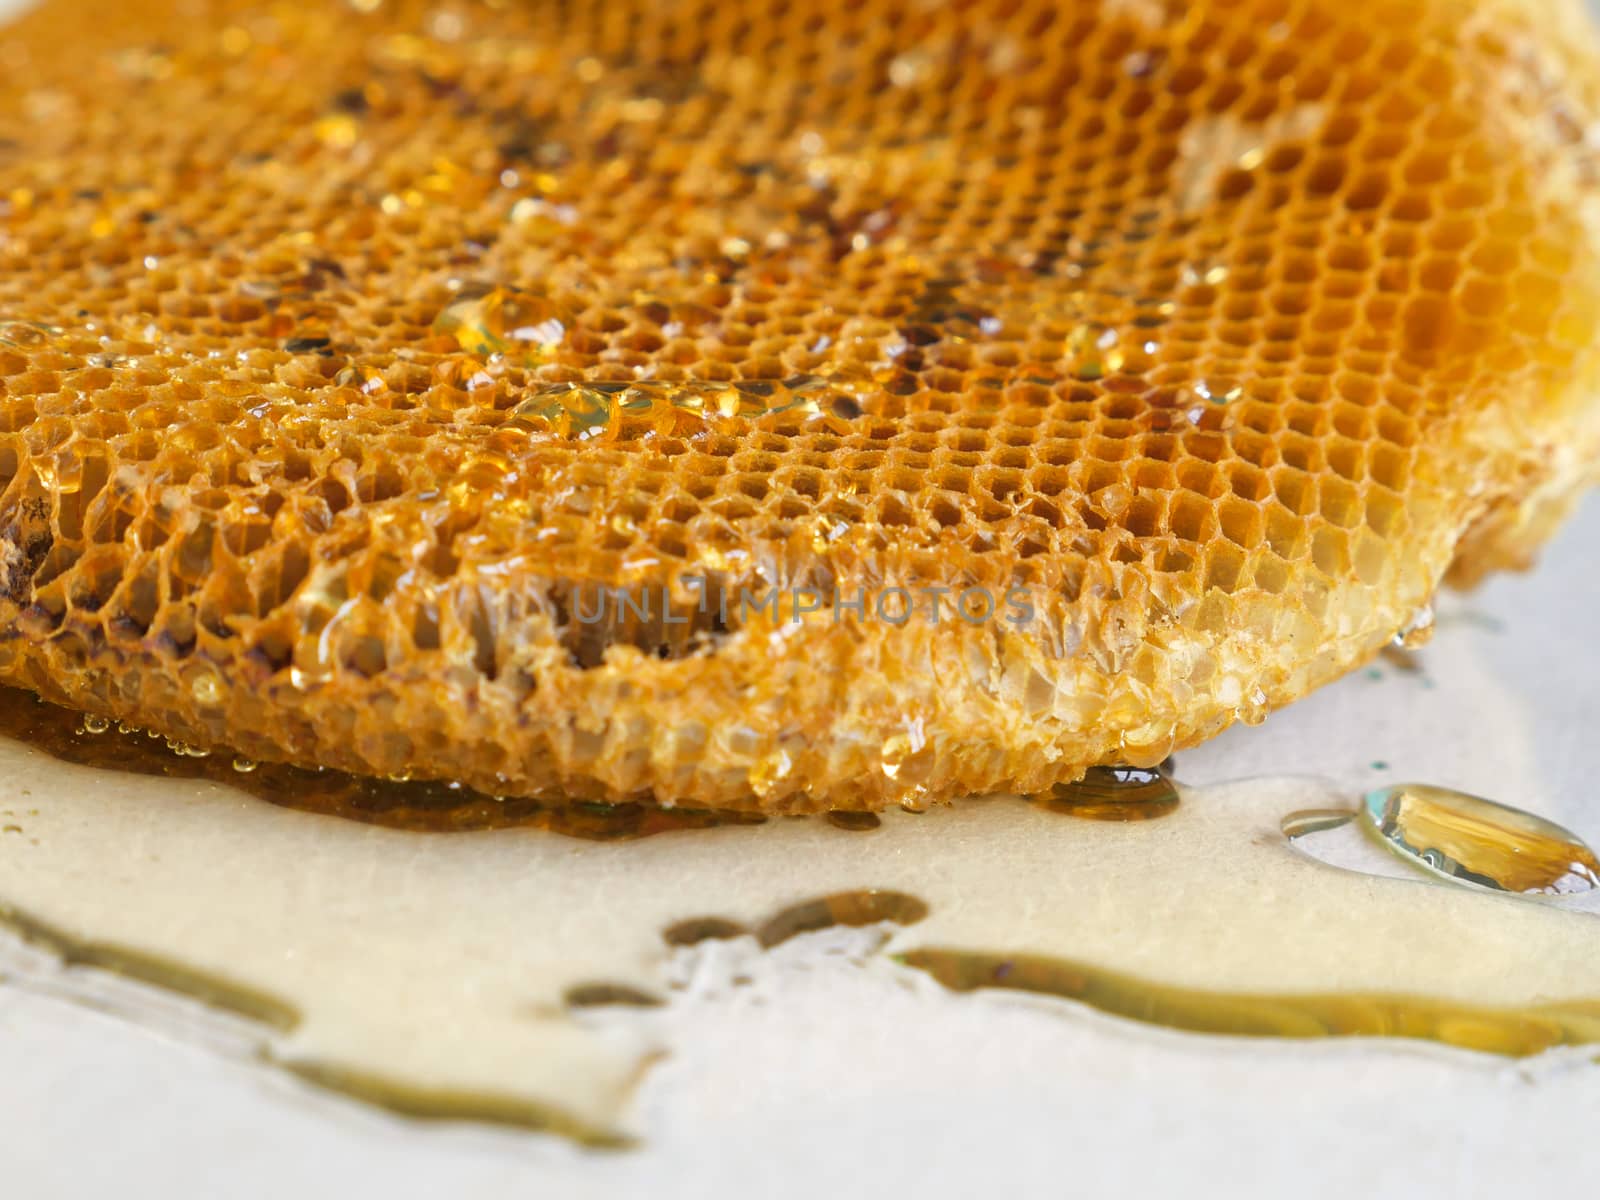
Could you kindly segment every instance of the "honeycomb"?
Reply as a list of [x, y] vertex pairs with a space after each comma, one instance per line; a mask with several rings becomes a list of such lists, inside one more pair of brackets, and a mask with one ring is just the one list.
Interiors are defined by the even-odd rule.
[[911, 806], [994, 789], [1041, 791], [1105, 762], [1141, 765], [1281, 705], [1366, 660], [1398, 633], [1421, 636], [1437, 585], [1524, 562], [1597, 470], [1600, 354], [1600, 63], [1576, 2], [1429, 0], [979, 0], [774, 4], [758, 0], [362, 0], [276, 3], [50, 0], [0, 34], [0, 680], [86, 712], [266, 762], [462, 782], [487, 793], [790, 811]]

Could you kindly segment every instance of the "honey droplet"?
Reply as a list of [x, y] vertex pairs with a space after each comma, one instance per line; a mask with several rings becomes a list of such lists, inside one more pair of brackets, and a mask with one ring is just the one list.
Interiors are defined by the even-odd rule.
[[920, 718], [910, 724], [907, 732], [893, 735], [884, 741], [880, 750], [880, 769], [886, 778], [913, 785], [923, 778], [930, 764], [931, 756], [928, 752], [922, 723]]
[[1564, 895], [1586, 892], [1600, 886], [1600, 865], [1591, 849], [1571, 832], [1534, 814], [1450, 789], [1416, 784], [1403, 784], [1372, 791], [1365, 796], [1361, 812], [1369, 828], [1397, 855], [1435, 874], [1465, 885], [1512, 893]]
[[885, 741], [881, 750], [881, 769], [886, 776], [892, 779], [897, 777], [904, 761], [911, 753], [909, 739], [903, 735], [895, 735]]
[[756, 763], [751, 772], [751, 785], [758, 795], [765, 797], [776, 795], [781, 791], [783, 781], [791, 775], [793, 767], [792, 759], [785, 750], [780, 749]]
[[513, 415], [518, 419], [546, 424], [563, 437], [582, 438], [604, 432], [618, 407], [618, 393], [605, 387], [565, 383], [537, 388], [515, 408]]
[[1072, 375], [1081, 381], [1092, 382], [1121, 370], [1126, 357], [1119, 347], [1119, 336], [1116, 330], [1101, 324], [1091, 322], [1075, 326], [1067, 337], [1064, 352]]
[[1425, 604], [1411, 616], [1394, 637], [1393, 647], [1408, 651], [1418, 649], [1432, 639], [1435, 627], [1435, 613], [1431, 604]]
[[565, 338], [572, 320], [561, 307], [547, 297], [518, 289], [498, 288], [464, 294], [443, 309], [432, 324], [435, 334], [454, 338], [463, 351], [474, 354], [504, 353], [519, 350], [533, 357], [544, 357], [552, 354]]
[[221, 683], [215, 675], [206, 673], [195, 676], [190, 685], [191, 694], [194, 700], [201, 705], [210, 706], [218, 705], [223, 700], [223, 691]]
[[1178, 808], [1179, 795], [1175, 784], [1158, 770], [1123, 766], [1092, 767], [1080, 781], [1059, 786], [1032, 799], [1033, 803], [1049, 811], [1086, 819], [1109, 821], [1133, 821], [1153, 819], [1169, 815]]
[[537, 232], [549, 234], [577, 225], [578, 211], [573, 205], [559, 204], [538, 197], [525, 197], [514, 204], [509, 213], [509, 220], [515, 225]]
[[360, 126], [354, 117], [347, 113], [336, 113], [324, 117], [316, 121], [313, 126], [313, 133], [320, 142], [333, 149], [350, 149], [360, 137]]

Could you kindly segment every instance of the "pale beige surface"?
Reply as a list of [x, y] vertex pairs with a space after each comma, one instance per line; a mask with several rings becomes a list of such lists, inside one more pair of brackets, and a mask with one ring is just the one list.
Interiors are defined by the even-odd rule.
[[[1051, 1180], [1067, 1161], [1082, 1180], [1171, 1186], [1249, 1153], [1258, 1173], [1244, 1194], [1280, 1194], [1311, 1154], [1328, 1159], [1321, 1190], [1411, 1195], [1419, 1163], [1440, 1191], [1487, 1196], [1555, 1163], [1575, 1173], [1590, 1157], [1585, 1127], [1600, 1081], [1590, 1052], [1562, 1052], [1520, 1064], [1410, 1042], [1272, 1043], [1165, 1033], [1044, 999], [991, 995], [957, 998], [885, 964], [867, 941], [797, 941], [769, 955], [730, 945], [671, 962], [654, 938], [665, 918], [710, 910], [754, 921], [786, 902], [848, 885], [902, 886], [930, 899], [934, 914], [898, 943], [1018, 940], [1023, 929], [1056, 948], [1194, 983], [1218, 974], [1291, 988], [1338, 977], [1494, 999], [1575, 995], [1595, 987], [1590, 920], [1426, 883], [1362, 878], [1299, 860], [1272, 835], [1280, 809], [1313, 799], [1269, 784], [1242, 810], [1213, 789], [1177, 819], [1133, 830], [1008, 811], [1049, 840], [1017, 837], [1001, 801], [902, 822], [864, 836], [800, 822], [602, 847], [524, 834], [399, 839], [387, 834], [217, 797], [197, 801], [146, 779], [108, 789], [98, 774], [50, 768], [50, 776], [96, 782], [37, 820], [40, 846], [4, 846], [4, 878], [20, 883], [24, 852], [102, 844], [93, 888], [64, 893], [49, 873], [32, 876], [36, 900], [57, 896], [55, 916], [123, 935], [171, 937], [247, 964], [257, 983], [286, 990], [317, 978], [317, 961], [348, 943], [359, 904], [368, 976], [387, 982], [364, 1013], [325, 1011], [282, 1054], [349, 1052], [351, 1023], [376, 1040], [406, 1037], [393, 1016], [454, 1000], [501, 1049], [476, 1066], [511, 1067], [543, 1036], [585, 1057], [585, 1112], [601, 1116], [636, 1055], [651, 1045], [669, 1048], [625, 1113], [646, 1145], [625, 1155], [585, 1154], [549, 1139], [395, 1123], [293, 1085], [269, 1068], [238, 1065], [237, 1047], [197, 1051], [194, 1021], [153, 1018], [146, 1000], [137, 1025], [73, 1014], [52, 997], [82, 987], [37, 969], [25, 990], [0, 989], [0, 1130], [28, 1132], [5, 1150], [21, 1178], [178, 1184], [225, 1146], [252, 1174], [242, 1194], [378, 1180], [394, 1195], [560, 1188], [572, 1194], [721, 1194], [774, 1185], [787, 1194], [869, 1194], [909, 1175], [931, 1178], [934, 1192]], [[1600, 511], [1593, 507], [1557, 541], [1545, 570], [1442, 605], [1441, 631], [1414, 671], [1355, 677], [1180, 764], [1189, 778], [1306, 770], [1351, 797], [1368, 781], [1432, 777], [1522, 803], [1596, 837], [1587, 741], [1600, 701], [1589, 657], [1569, 642], [1594, 602]], [[578, 1030], [550, 1027], [548, 1001], [581, 972], [661, 989], [674, 978], [689, 984], [665, 1011], [587, 1016]], [[469, 893], [425, 928], [470, 927], [469, 941], [396, 936], [411, 906], [455, 887]], [[84, 810], [132, 813], [140, 836], [107, 853], [100, 821], [73, 825]], [[87, 1129], [113, 1151], [103, 1167], [68, 1154]], [[784, 844], [778, 868], [728, 851], [765, 840]], [[15, 750], [1, 775], [10, 794], [36, 790]], [[262, 939], [293, 911], [315, 914], [287, 943]], [[573, 881], [556, 899], [570, 918], [552, 918], [543, 870]], [[165, 932], [144, 922], [175, 897], [186, 904]], [[592, 893], [608, 863], [621, 890], [600, 906]], [[1239, 933], [1276, 930], [1270, 956]], [[343, 884], [327, 877], [331, 854], [346, 865]], [[308, 852], [295, 830], [324, 830]], [[1210, 854], [1214, 839], [1244, 870]]]
[[383, 1076], [408, 1089], [492, 1094], [535, 1105], [600, 1136], [627, 1133], [626, 1095], [655, 1047], [606, 1040], [563, 1012], [562, 996], [573, 985], [606, 981], [664, 994], [665, 927], [707, 913], [755, 927], [785, 907], [839, 891], [878, 887], [924, 898], [931, 916], [892, 939], [889, 953], [927, 945], [1063, 957], [1169, 984], [1229, 993], [1404, 993], [1499, 1007], [1600, 999], [1595, 917], [1449, 887], [1335, 871], [1304, 859], [1281, 839], [1277, 822], [1289, 812], [1348, 800], [1314, 781], [1264, 780], [1197, 790], [1173, 817], [1131, 825], [1072, 820], [1005, 798], [920, 816], [898, 814], [868, 837], [809, 820], [674, 834], [628, 843], [581, 843], [536, 830], [425, 836], [279, 810], [231, 789], [65, 766], [13, 742], [0, 743], [1, 810], [17, 829], [0, 840], [0, 905], [82, 943], [138, 952], [267, 994], [300, 1015], [291, 1032], [267, 1041], [269, 1056], [299, 1066]]

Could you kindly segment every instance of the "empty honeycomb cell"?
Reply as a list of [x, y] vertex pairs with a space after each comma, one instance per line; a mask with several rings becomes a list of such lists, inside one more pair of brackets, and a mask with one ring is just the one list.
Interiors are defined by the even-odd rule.
[[[1129, 744], [1180, 746], [1296, 694], [1365, 660], [1407, 622], [1442, 578], [1527, 560], [1526, 538], [1550, 524], [1524, 497], [1565, 495], [1592, 476], [1600, 447], [1600, 236], [1592, 226], [1600, 68], [1583, 42], [1527, 0], [1269, 0], [1192, 4], [1033, 0], [926, 5], [464, 1], [442, 37], [425, 0], [289, 5], [47, 2], [8, 31], [0, 103], [0, 672], [7, 681], [195, 745], [380, 774], [455, 778], [490, 793], [772, 808], [875, 807], [1073, 777]], [[1027, 592], [1033, 625], [834, 614], [858, 593], [974, 586]], [[928, 667], [996, 655], [1009, 665], [982, 687]], [[628, 613], [581, 619], [602, 596], [630, 597]], [[818, 605], [796, 619], [770, 602], [804, 592]], [[668, 595], [688, 624], [639, 606]]]

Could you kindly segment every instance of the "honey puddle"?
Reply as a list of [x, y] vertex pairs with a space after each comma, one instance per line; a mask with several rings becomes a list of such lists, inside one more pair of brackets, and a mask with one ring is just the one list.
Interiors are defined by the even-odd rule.
[[1516, 894], [1572, 896], [1592, 891], [1600, 884], [1600, 863], [1591, 849], [1569, 831], [1535, 815], [1482, 798], [1427, 785], [1404, 784], [1371, 791], [1364, 798], [1359, 812], [1376, 837], [1395, 854], [1419, 867], [1458, 883]]
[[[1207, 1032], [1291, 1037], [1406, 1036], [1514, 1056], [1600, 1038], [1600, 928], [1592, 915], [1427, 880], [1389, 878], [1335, 869], [1301, 855], [1279, 829], [1286, 813], [1353, 803], [1315, 780], [1261, 780], [1189, 791], [1153, 821], [1082, 820], [1006, 797], [921, 814], [887, 813], [869, 836], [819, 820], [746, 821], [609, 809], [559, 817], [535, 804], [512, 809], [426, 785], [370, 785], [304, 772], [293, 779], [323, 812], [266, 805], [250, 794], [276, 771], [164, 753], [165, 775], [116, 770], [144, 734], [107, 732], [63, 738], [51, 710], [11, 696], [0, 707], [0, 864], [0, 910], [11, 927], [72, 961], [110, 969], [243, 1013], [258, 1023], [261, 1056], [306, 1078], [405, 1112], [532, 1124], [600, 1143], [626, 1139], [629, 1093], [664, 1047], [642, 1023], [580, 1021], [575, 1009], [661, 1003], [674, 948], [710, 938], [749, 937], [766, 947], [816, 928], [885, 922], [891, 936], [868, 970], [920, 969], [951, 988], [1010, 987], [1057, 994], [1139, 1021]], [[40, 745], [103, 765], [53, 759]]]
[[1114, 821], [1142, 821], [1168, 816], [1179, 806], [1180, 798], [1176, 784], [1160, 770], [1129, 767], [1093, 767], [1079, 782], [1058, 787], [1045, 794], [1031, 798], [1035, 804], [1049, 811], [1084, 819]]

